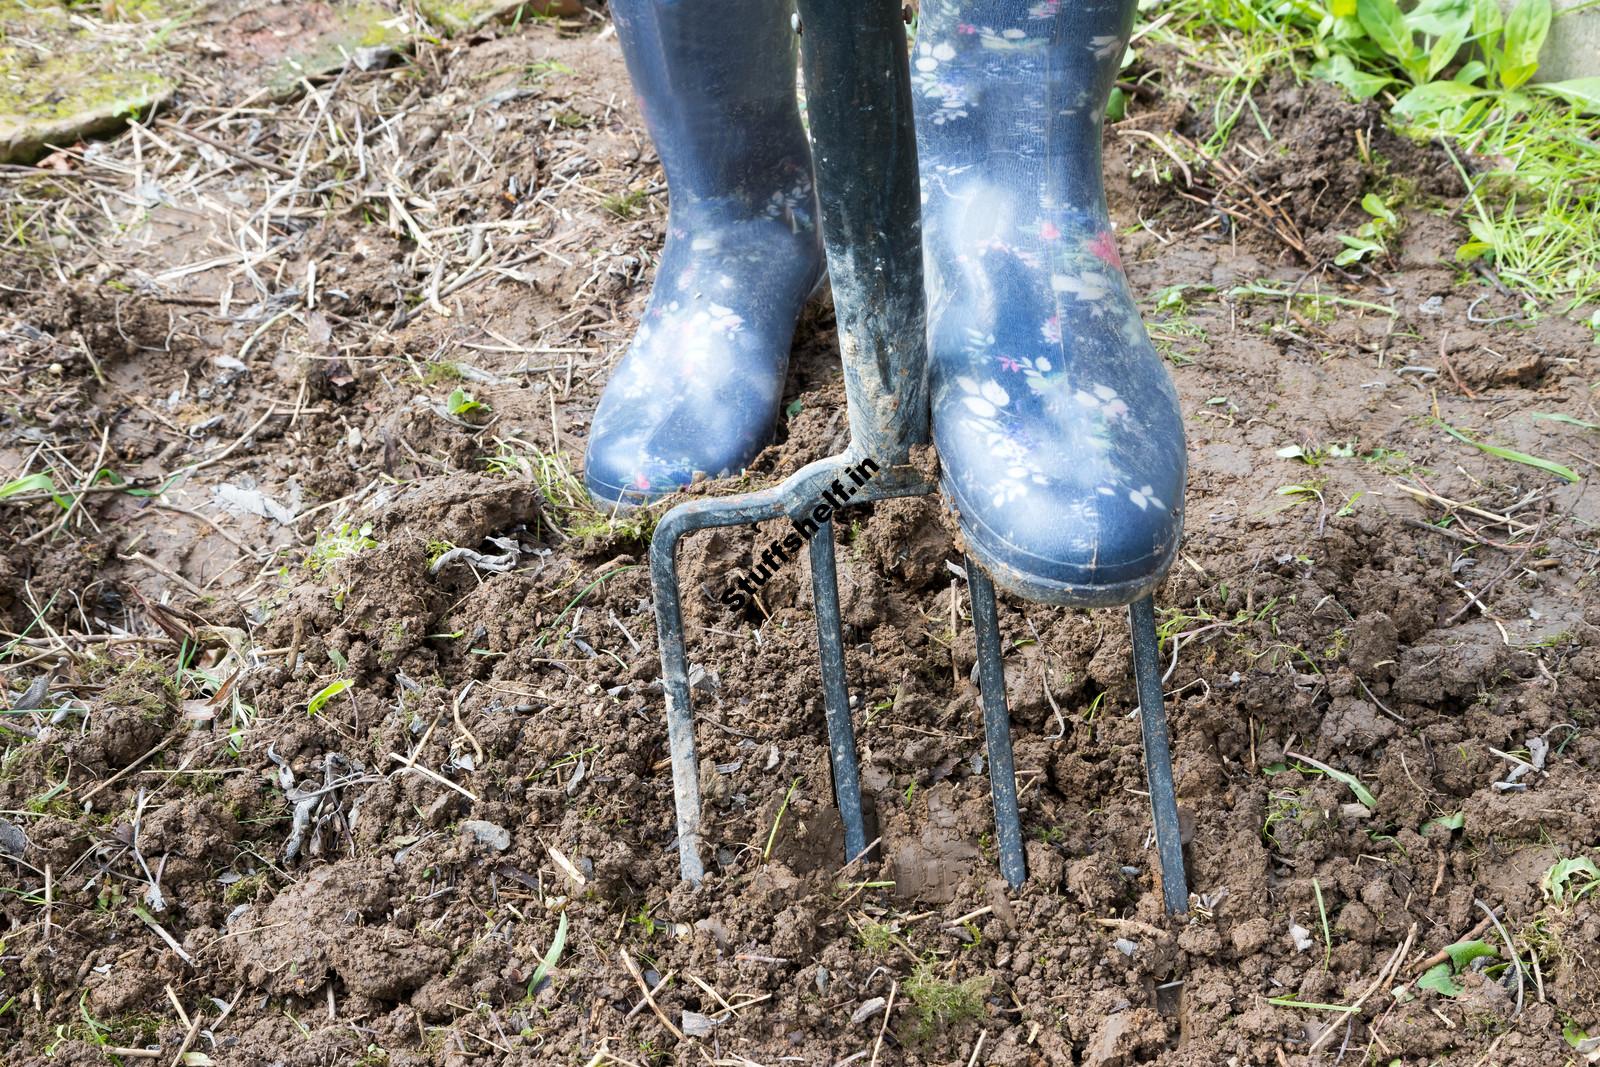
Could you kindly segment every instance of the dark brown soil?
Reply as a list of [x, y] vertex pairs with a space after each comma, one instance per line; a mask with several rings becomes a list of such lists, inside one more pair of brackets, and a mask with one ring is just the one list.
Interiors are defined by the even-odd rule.
[[[128, 137], [75, 156], [71, 174], [4, 173], [0, 194], [46, 204], [83, 243], [0, 252], [0, 482], [49, 469], [62, 490], [114, 471], [68, 515], [47, 499], [5, 501], [0, 596], [8, 713], [0, 721], [0, 1040], [7, 1063], [396, 1064], [1460, 1064], [1545, 1065], [1580, 1061], [1564, 1033], [1600, 1032], [1600, 892], [1552, 894], [1546, 872], [1600, 842], [1594, 435], [1536, 412], [1595, 422], [1593, 335], [1453, 267], [1452, 169], [1324, 86], [1271, 85], [1259, 98], [1273, 148], [1246, 132], [1223, 163], [1286, 210], [1252, 219], [1212, 167], [1183, 180], [1147, 134], [1206, 137], [1197, 84], [1174, 83], [1108, 134], [1108, 167], [1125, 260], [1176, 378], [1188, 420], [1191, 467], [1185, 546], [1158, 600], [1194, 907], [1183, 920], [1161, 914], [1123, 617], [1002, 604], [1030, 882], [1010, 891], [994, 867], [969, 610], [950, 527], [933, 500], [882, 504], [839, 533], [847, 654], [878, 862], [845, 869], [823, 735], [809, 575], [789, 567], [744, 617], [715, 596], [763, 538], [745, 528], [694, 537], [682, 555], [711, 871], [698, 891], [679, 883], [643, 527], [598, 524], [549, 457], [577, 464], [593, 404], [647, 294], [666, 201], [612, 35], [598, 19], [525, 25], [421, 50], [399, 68], [350, 74], [282, 111], [224, 116], [208, 136], [253, 138], [251, 152], [298, 177]], [[831, 315], [815, 308], [802, 323], [780, 439], [733, 490], [766, 484], [840, 447], [846, 434]], [[1407, 229], [1390, 260], [1344, 274], [1325, 261], [1375, 188], [1403, 198]], [[1451, 997], [1415, 985], [1442, 948], [1471, 935], [1496, 948]], [[139, 218], [111, 228], [92, 190], [133, 195], [142, 174], [168, 191]], [[1577, 483], [1479, 451], [1444, 428], [1572, 467]], [[449, 545], [498, 554], [515, 542], [514, 570], [429, 565]], [[192, 100], [171, 117], [198, 126], [231, 101]], [[490, 410], [452, 415], [443, 402], [459, 386]], [[556, 937], [566, 941], [548, 981], [531, 982]], [[1318, 764], [1359, 778], [1370, 805]], [[658, 990], [647, 1005], [624, 957]]]

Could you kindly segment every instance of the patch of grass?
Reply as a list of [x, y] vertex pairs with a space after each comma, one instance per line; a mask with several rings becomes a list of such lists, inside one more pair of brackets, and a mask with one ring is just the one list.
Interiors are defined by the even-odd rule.
[[1174, 285], [1158, 291], [1151, 300], [1153, 314], [1147, 318], [1149, 335], [1158, 352], [1175, 366], [1181, 367], [1195, 362], [1194, 353], [1209, 340], [1207, 331], [1190, 319], [1190, 301], [1184, 294], [1192, 290], [1214, 292], [1216, 287], [1207, 285]]
[[882, 956], [890, 954], [899, 942], [897, 929], [892, 925], [869, 920], [858, 925], [857, 933], [864, 948], [873, 955]]
[[914, 1007], [917, 1020], [912, 1035], [920, 1040], [965, 1021], [980, 1019], [985, 1013], [985, 999], [993, 986], [993, 978], [986, 976], [976, 976], [957, 982], [940, 977], [934, 961], [926, 960], [917, 965], [903, 987]]
[[358, 527], [348, 523], [342, 523], [335, 527], [322, 532], [304, 560], [304, 567], [318, 574], [334, 563], [369, 549], [378, 547], [378, 542], [371, 538], [372, 526], [369, 522]]
[[[1171, 49], [1205, 78], [1203, 112], [1211, 131], [1198, 149], [1210, 158], [1226, 150], [1237, 129], [1254, 124], [1268, 141], [1274, 140], [1254, 101], [1259, 85], [1278, 72], [1333, 82], [1357, 99], [1376, 99], [1385, 107], [1391, 125], [1411, 137], [1436, 141], [1460, 161], [1469, 234], [1456, 253], [1459, 262], [1476, 264], [1523, 294], [1529, 313], [1547, 307], [1564, 314], [1600, 302], [1600, 197], [1596, 197], [1596, 175], [1600, 175], [1600, 84], [1593, 78], [1551, 83], [1538, 77], [1538, 53], [1547, 36], [1562, 30], [1548, 0], [1517, 0], [1507, 15], [1493, 0], [1300, 0], [1269, 4], [1246, 0], [1140, 0], [1142, 42]], [[1385, 255], [1393, 226], [1392, 203], [1364, 203], [1370, 220], [1351, 238], [1338, 259], [1347, 265]], [[1371, 164], [1372, 154], [1358, 143], [1355, 154]], [[1600, 331], [1600, 308], [1589, 321]]]
[[521, 440], [495, 438], [496, 452], [483, 460], [487, 474], [532, 482], [538, 489], [544, 502], [544, 515], [560, 534], [580, 541], [613, 538], [647, 544], [654, 530], [658, 512], [650, 507], [637, 507], [623, 514], [608, 514], [596, 506], [581, 478], [574, 473], [566, 454], [559, 451], [543, 451]]
[[605, 198], [601, 203], [601, 209], [619, 219], [628, 220], [641, 213], [647, 200], [647, 192], [642, 189], [637, 189]]
[[572, 68], [558, 61], [550, 60], [541, 60], [530, 64], [525, 68], [523, 80], [530, 83], [537, 84], [556, 75], [571, 75], [575, 73]]

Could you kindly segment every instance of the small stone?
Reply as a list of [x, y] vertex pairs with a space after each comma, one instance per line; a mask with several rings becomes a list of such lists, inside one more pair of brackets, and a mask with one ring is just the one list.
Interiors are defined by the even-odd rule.
[[29, 844], [26, 834], [18, 827], [6, 819], [0, 819], [0, 853], [14, 857], [19, 857], [23, 855]]
[[497, 824], [480, 820], [466, 820], [461, 823], [461, 829], [472, 834], [477, 843], [498, 851], [505, 851], [510, 847], [511, 839], [509, 831]]

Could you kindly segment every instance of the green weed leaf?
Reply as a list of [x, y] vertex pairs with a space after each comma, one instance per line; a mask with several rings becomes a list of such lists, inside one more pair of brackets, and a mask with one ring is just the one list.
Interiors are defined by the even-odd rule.
[[0, 487], [0, 500], [19, 495], [40, 492], [49, 493], [56, 504], [64, 509], [70, 507], [70, 500], [59, 493], [51, 477], [42, 473], [36, 473], [7, 483]]
[[1501, 85], [1508, 89], [1513, 89], [1526, 83], [1537, 70], [1539, 53], [1547, 37], [1552, 16], [1551, 0], [1519, 0], [1506, 21], [1504, 30], [1505, 40], [1500, 73]]
[[1600, 424], [1584, 420], [1562, 413], [1554, 413], [1534, 412], [1531, 417], [1537, 420], [1551, 421], [1570, 425], [1589, 430], [1600, 430]]
[[352, 687], [354, 681], [347, 679], [340, 679], [330, 684], [311, 697], [307, 704], [307, 716], [316, 716], [332, 698], [344, 692]]
[[1418, 988], [1433, 990], [1447, 997], [1457, 997], [1462, 991], [1462, 987], [1454, 981], [1451, 963], [1442, 962], [1427, 971], [1416, 983]]
[[1312, 65], [1312, 75], [1339, 85], [1357, 99], [1364, 100], [1375, 96], [1393, 82], [1392, 78], [1358, 69], [1348, 56], [1341, 54], [1334, 54]]
[[1572, 79], [1560, 82], [1540, 83], [1529, 86], [1531, 90], [1561, 98], [1581, 112], [1589, 114], [1600, 114], [1600, 76]]
[[1453, 831], [1463, 829], [1465, 822], [1465, 816], [1464, 812], [1459, 811], [1449, 815], [1430, 820], [1422, 825], [1421, 830], [1424, 834], [1431, 828], [1438, 827], [1448, 831]]
[[1526, 465], [1560, 477], [1569, 482], [1576, 483], [1581, 480], [1579, 475], [1569, 467], [1529, 454], [1481, 442], [1446, 424], [1441, 423], [1442, 428], [1450, 435], [1488, 454], [1510, 461]]
[[1541, 879], [1540, 886], [1545, 897], [1554, 903], [1559, 904], [1577, 900], [1591, 892], [1600, 884], [1600, 870], [1592, 860], [1584, 856], [1560, 860], [1551, 866]]
[[1399, 7], [1394, 0], [1357, 0], [1357, 17], [1371, 40], [1393, 59], [1408, 67], [1416, 59], [1416, 51], [1411, 32]]
[[1465, 969], [1473, 960], [1483, 957], [1497, 955], [1497, 949], [1482, 940], [1470, 940], [1447, 946], [1444, 950], [1449, 957], [1452, 965], [1457, 973]]
[[1409, 117], [1431, 114], [1444, 111], [1470, 101], [1484, 92], [1474, 86], [1452, 81], [1434, 81], [1413, 87], [1396, 102], [1393, 109], [1396, 114]]
[[1503, 26], [1503, 14], [1498, 0], [1473, 0], [1473, 32], [1477, 46], [1484, 55], [1490, 55], [1495, 52]]
[[563, 912], [559, 915], [557, 931], [550, 947], [532, 976], [527, 988], [528, 995], [532, 996], [548, 976], [553, 972], [566, 944], [568, 929], [568, 916]]

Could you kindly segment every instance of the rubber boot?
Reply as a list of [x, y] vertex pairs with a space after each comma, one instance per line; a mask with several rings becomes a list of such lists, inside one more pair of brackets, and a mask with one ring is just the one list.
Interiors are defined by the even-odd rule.
[[610, 8], [642, 114], [666, 175], [669, 197], [668, 233], [642, 322], [601, 397], [592, 425], [585, 466], [586, 485], [596, 502], [610, 509], [644, 503], [703, 476], [735, 475], [768, 443], [775, 425], [796, 320], [824, 271], [809, 151], [796, 100], [796, 41], [786, 0], [612, 0]]
[[1181, 528], [1186, 465], [1183, 429], [1175, 390], [1149, 340], [1123, 273], [1107, 214], [1101, 169], [1102, 116], [1131, 28], [1136, 0], [924, 0], [912, 60], [923, 208], [933, 434], [941, 459], [942, 481], [972, 553], [999, 585], [1027, 599], [1080, 606], [1127, 604], [1158, 584], [1175, 555]]

